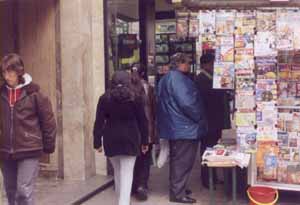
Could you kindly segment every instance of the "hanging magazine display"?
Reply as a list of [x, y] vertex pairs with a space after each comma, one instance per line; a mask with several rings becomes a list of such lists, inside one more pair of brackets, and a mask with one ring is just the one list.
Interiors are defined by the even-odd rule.
[[198, 12], [199, 26], [199, 39], [202, 53], [214, 49], [215, 57], [213, 81], [213, 89], [235, 89], [235, 99], [234, 106], [235, 112], [234, 119], [236, 127], [237, 147], [244, 152], [255, 152], [251, 174], [251, 183], [254, 184], [278, 187], [282, 189], [291, 189], [300, 190], [300, 12], [298, 8], [264, 8], [253, 10], [222, 10], [212, 11], [202, 10]]

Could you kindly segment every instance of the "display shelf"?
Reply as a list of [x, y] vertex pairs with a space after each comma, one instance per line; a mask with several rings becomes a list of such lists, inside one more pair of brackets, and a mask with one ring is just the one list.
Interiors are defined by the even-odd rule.
[[258, 181], [256, 180], [257, 176], [257, 175], [256, 156], [254, 152], [251, 157], [250, 165], [248, 168], [248, 184], [252, 186], [266, 186], [274, 188], [279, 190], [292, 191], [300, 191], [300, 184], [290, 184], [278, 182], [274, 182]]

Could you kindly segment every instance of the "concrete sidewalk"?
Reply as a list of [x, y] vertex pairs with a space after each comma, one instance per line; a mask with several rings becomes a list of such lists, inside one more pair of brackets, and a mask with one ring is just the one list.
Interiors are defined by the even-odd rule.
[[[156, 168], [152, 168], [149, 186], [150, 189], [149, 194], [149, 199], [145, 202], [140, 202], [136, 200], [132, 196], [132, 205], [181, 205], [178, 203], [173, 203], [169, 202], [168, 193], [169, 170], [167, 165], [161, 169]], [[188, 187], [193, 191], [192, 196], [197, 199], [197, 203], [194, 205], [209, 205], [209, 191], [201, 186], [200, 175], [200, 164], [199, 160], [197, 160], [190, 178]], [[112, 187], [99, 194], [92, 198], [88, 201], [82, 204], [87, 205], [97, 205], [101, 204], [110, 205], [117, 205], [115, 193]], [[275, 205], [300, 205], [300, 193], [294, 192], [280, 192], [280, 201]], [[227, 200], [224, 193], [224, 186], [221, 184], [216, 186], [215, 197], [216, 205], [231, 205], [232, 203], [230, 194]], [[241, 187], [242, 180], [239, 177], [237, 181], [238, 185], [238, 198], [237, 205], [248, 205], [249, 203], [244, 191]]]
[[[36, 205], [70, 205], [98, 189], [105, 184], [109, 183], [112, 180], [111, 177], [99, 176], [99, 175], [85, 181], [72, 181], [60, 180], [41, 178], [38, 179], [36, 190]], [[0, 200], [0, 205], [6, 205], [7, 203], [4, 199], [2, 204]]]
[[[156, 168], [152, 168], [149, 186], [150, 190], [149, 195], [149, 199], [145, 202], [140, 202], [136, 200], [132, 196], [132, 205], [175, 205], [178, 203], [170, 203], [168, 193], [169, 169], [167, 165], [161, 169]], [[197, 199], [197, 205], [209, 205], [209, 191], [201, 186], [200, 175], [200, 163], [201, 162], [197, 161], [194, 168], [190, 178], [189, 187], [193, 192], [191, 196]], [[105, 201], [105, 205], [117, 205], [115, 194], [113, 188], [109, 188], [100, 194], [92, 198], [88, 201], [83, 204], [86, 205], [93, 205], [102, 204], [103, 201]], [[215, 193], [216, 195], [216, 199], [217, 205], [221, 205], [228, 203], [230, 204], [230, 199], [226, 200], [224, 194], [222, 185], [218, 185]], [[247, 201], [240, 197], [238, 199], [237, 205], [248, 205]]]

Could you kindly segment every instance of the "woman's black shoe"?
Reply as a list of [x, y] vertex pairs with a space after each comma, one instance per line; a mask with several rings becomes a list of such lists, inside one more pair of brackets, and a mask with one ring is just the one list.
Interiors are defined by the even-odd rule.
[[136, 189], [135, 196], [138, 200], [142, 201], [146, 201], [148, 199], [148, 195], [147, 190], [146, 188], [139, 186], [141, 187], [139, 187]]

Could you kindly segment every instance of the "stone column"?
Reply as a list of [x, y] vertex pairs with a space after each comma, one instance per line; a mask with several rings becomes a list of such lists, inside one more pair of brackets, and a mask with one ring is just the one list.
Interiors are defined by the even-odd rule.
[[64, 177], [67, 179], [86, 179], [96, 174], [95, 161], [95, 153], [93, 149], [93, 143], [92, 132], [95, 114], [96, 105], [98, 97], [104, 90], [104, 56], [103, 41], [101, 29], [101, 16], [103, 12], [102, 1], [92, 0], [60, 0], [60, 7], [61, 56], [61, 77], [62, 85], [63, 147]]

